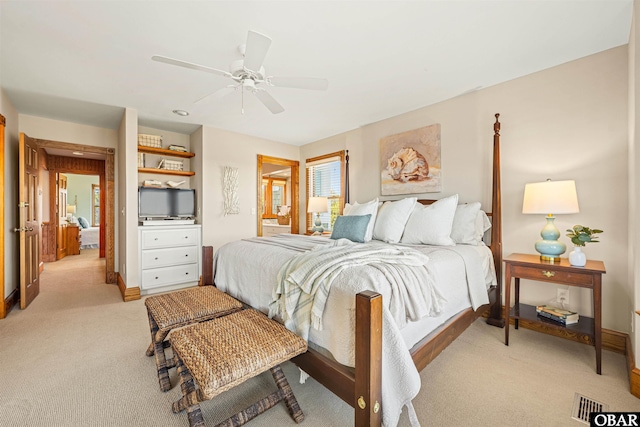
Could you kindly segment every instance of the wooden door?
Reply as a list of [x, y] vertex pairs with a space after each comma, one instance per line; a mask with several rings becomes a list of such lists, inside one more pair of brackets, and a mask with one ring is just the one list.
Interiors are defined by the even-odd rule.
[[67, 254], [67, 224], [67, 177], [63, 174], [58, 174], [56, 182], [56, 230], [57, 242], [56, 259], [58, 260], [64, 258]]
[[[5, 151], [4, 136], [6, 121], [5, 117], [0, 114], [0, 289], [3, 299], [6, 295], [4, 273], [5, 267], [4, 261], [5, 241], [5, 219], [4, 221], [5, 202], [4, 198], [5, 194], [5, 182], [4, 178], [5, 168]], [[5, 299], [1, 305], [0, 303], [0, 319], [6, 318], [5, 303]]]
[[20, 308], [25, 309], [35, 298], [39, 293], [39, 280], [40, 228], [38, 214], [38, 170], [39, 164], [37, 142], [20, 132], [19, 157], [19, 228], [15, 230], [20, 233]]

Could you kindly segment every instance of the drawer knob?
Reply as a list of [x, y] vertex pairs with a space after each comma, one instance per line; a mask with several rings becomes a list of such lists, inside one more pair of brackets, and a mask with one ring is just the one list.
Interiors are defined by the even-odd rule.
[[188, 239], [188, 236], [185, 236], [185, 239]]
[[153, 258], [156, 260], [158, 260], [158, 257]]
[[158, 280], [158, 277], [156, 275], [155, 280]]
[[185, 275], [188, 275], [190, 273], [186, 272]]
[[188, 257], [188, 254], [186, 254], [185, 257]]
[[555, 272], [551, 271], [542, 271], [542, 273], [545, 277], [549, 278], [555, 276]]
[[156, 241], [159, 239], [157, 237], [153, 239]]

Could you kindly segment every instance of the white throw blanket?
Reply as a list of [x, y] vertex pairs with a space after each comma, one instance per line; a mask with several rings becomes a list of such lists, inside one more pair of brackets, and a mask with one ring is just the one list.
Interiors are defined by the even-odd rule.
[[425, 266], [429, 259], [425, 254], [407, 247], [403, 248], [384, 244], [368, 245], [354, 244], [347, 240], [341, 239], [330, 245], [315, 248], [292, 258], [283, 265], [278, 274], [277, 285], [273, 293], [273, 301], [270, 307], [270, 316], [280, 315], [288, 328], [308, 340], [310, 327], [321, 330], [323, 311], [332, 283], [339, 274], [351, 267], [369, 265], [380, 271], [388, 281], [391, 288], [391, 295], [388, 308], [383, 306], [383, 382], [389, 386], [383, 388], [383, 423], [388, 426], [396, 425], [403, 406], [407, 405], [412, 425], [419, 425], [410, 401], [420, 390], [420, 379], [397, 329], [405, 325], [408, 320], [417, 320], [424, 316], [433, 316], [439, 313], [445, 301], [434, 285], [428, 271]]
[[280, 269], [273, 293], [273, 301], [270, 307], [270, 316], [280, 315], [288, 328], [308, 340], [310, 326], [322, 331], [322, 318], [326, 301], [333, 281], [344, 270], [351, 267], [363, 265], [371, 265], [382, 272], [392, 288], [389, 309], [400, 329], [406, 324], [407, 320], [417, 320], [425, 316], [434, 316], [439, 314], [445, 301], [434, 285], [425, 266], [429, 258], [419, 251], [382, 244], [376, 245], [355, 244], [346, 239], [339, 239], [334, 244], [315, 248], [292, 258]]

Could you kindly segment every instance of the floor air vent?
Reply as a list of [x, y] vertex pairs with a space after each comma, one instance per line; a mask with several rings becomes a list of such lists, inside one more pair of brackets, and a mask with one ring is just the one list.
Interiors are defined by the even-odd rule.
[[572, 412], [572, 418], [576, 420], [584, 423], [589, 425], [589, 419], [590, 413], [595, 412], [605, 412], [609, 410], [609, 406], [582, 395], [575, 393], [575, 394]]

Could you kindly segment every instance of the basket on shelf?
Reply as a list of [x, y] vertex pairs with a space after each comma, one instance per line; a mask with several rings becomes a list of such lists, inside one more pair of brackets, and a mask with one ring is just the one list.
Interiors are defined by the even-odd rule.
[[138, 145], [143, 146], [157, 148], [162, 148], [162, 136], [157, 135], [143, 134], [138, 134]]
[[178, 171], [183, 171], [184, 169], [184, 165], [182, 161], [178, 161], [165, 159], [163, 159], [159, 162], [158, 167], [158, 169], [160, 169]]
[[277, 220], [279, 225], [289, 225], [290, 221], [290, 217], [288, 216], [277, 216]]

